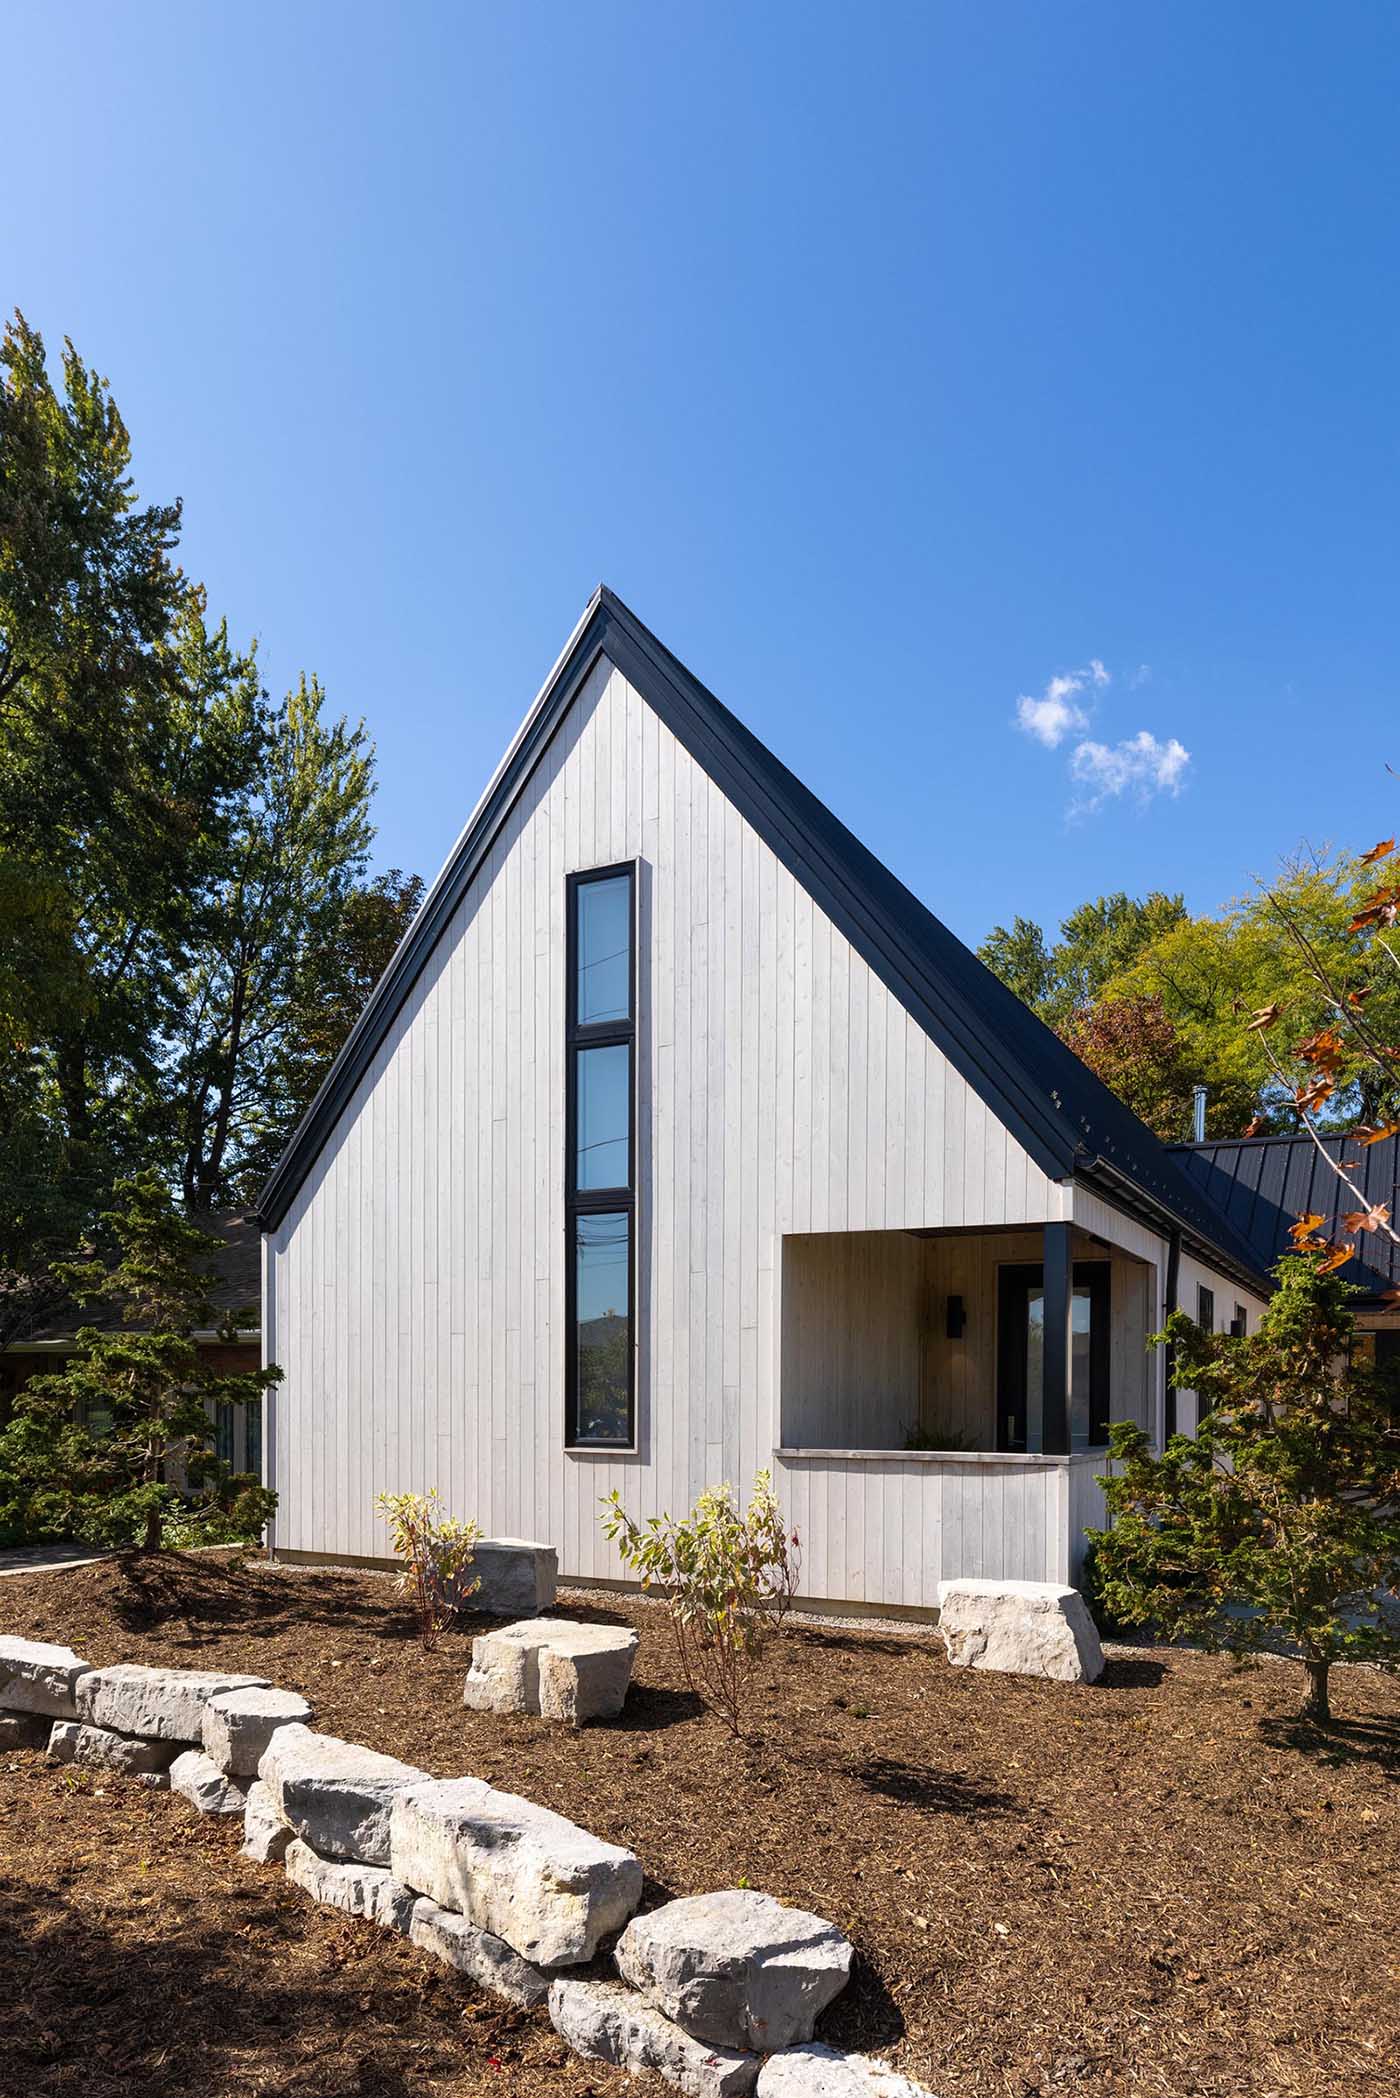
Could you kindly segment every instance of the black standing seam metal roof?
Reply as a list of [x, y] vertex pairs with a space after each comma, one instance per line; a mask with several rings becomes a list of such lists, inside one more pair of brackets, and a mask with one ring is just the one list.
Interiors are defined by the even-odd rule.
[[605, 586], [600, 586], [259, 1200], [259, 1215], [268, 1229], [280, 1223], [554, 734], [601, 654], [628, 679], [1047, 1175], [1096, 1182], [1109, 1199], [1179, 1226], [1187, 1236], [1257, 1288], [1262, 1278], [1252, 1244], [1221, 1213], [1155, 1135], [764, 746]]
[[[1289, 1227], [1300, 1213], [1319, 1213], [1333, 1225], [1340, 1213], [1356, 1207], [1352, 1198], [1306, 1134], [1283, 1134], [1170, 1147], [1187, 1175], [1253, 1245], [1256, 1261], [1268, 1269], [1290, 1248]], [[1322, 1140], [1329, 1158], [1352, 1161], [1348, 1174], [1370, 1207], [1383, 1202], [1394, 1216], [1400, 1194], [1400, 1139], [1394, 1137], [1362, 1147], [1355, 1138], [1329, 1137]], [[1359, 1238], [1357, 1256], [1339, 1272], [1373, 1298], [1400, 1284], [1400, 1248], [1379, 1232]]]

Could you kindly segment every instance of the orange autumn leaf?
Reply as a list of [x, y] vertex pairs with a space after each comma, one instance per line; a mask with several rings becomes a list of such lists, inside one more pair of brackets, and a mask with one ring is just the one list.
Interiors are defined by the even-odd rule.
[[1360, 856], [1359, 865], [1368, 866], [1390, 855], [1394, 849], [1397, 840], [1393, 837], [1376, 844], [1368, 851]]
[[1313, 1112], [1327, 1101], [1332, 1095], [1335, 1089], [1331, 1082], [1319, 1081], [1295, 1089], [1294, 1103], [1303, 1114]]
[[1321, 1213], [1304, 1213], [1299, 1216], [1290, 1228], [1290, 1235], [1297, 1241], [1312, 1236], [1323, 1224], [1325, 1220]]
[[1354, 1007], [1360, 1008], [1372, 994], [1373, 986], [1368, 985], [1347, 992], [1347, 1002]]
[[1323, 1275], [1335, 1270], [1354, 1257], [1356, 1249], [1353, 1245], [1334, 1243], [1317, 1263], [1316, 1270], [1318, 1274]]
[[1275, 1025], [1281, 1014], [1281, 1006], [1276, 1002], [1256, 1010], [1247, 1025], [1246, 1031], [1266, 1031]]
[[1263, 1117], [1255, 1115], [1243, 1131], [1243, 1138], [1248, 1139], [1258, 1135], [1264, 1127]]
[[1371, 1208], [1354, 1211], [1346, 1214], [1342, 1220], [1344, 1229], [1352, 1233], [1361, 1232], [1374, 1233], [1390, 1222], [1390, 1212], [1388, 1206], [1379, 1204]]
[[1353, 1134], [1362, 1145], [1369, 1146], [1385, 1140], [1400, 1131], [1400, 1123], [1388, 1123], [1379, 1125], [1360, 1125]]

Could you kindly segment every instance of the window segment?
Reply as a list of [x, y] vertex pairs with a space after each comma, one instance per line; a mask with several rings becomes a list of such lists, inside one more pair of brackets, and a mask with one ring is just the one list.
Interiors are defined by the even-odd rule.
[[566, 1440], [569, 1447], [629, 1448], [635, 1441], [635, 1338], [634, 1303], [636, 957], [634, 872], [629, 865], [570, 877], [568, 889], [568, 998], [565, 1161], [566, 1261]]

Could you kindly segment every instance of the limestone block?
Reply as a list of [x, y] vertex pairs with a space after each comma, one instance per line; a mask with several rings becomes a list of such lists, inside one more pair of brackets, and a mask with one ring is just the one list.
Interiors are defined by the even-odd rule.
[[389, 1810], [395, 1795], [408, 1786], [422, 1786], [428, 1773], [393, 1758], [291, 1722], [276, 1729], [261, 1759], [258, 1774], [267, 1785], [277, 1814], [323, 1858], [384, 1866], [389, 1865]]
[[555, 2028], [576, 2053], [620, 2067], [633, 2075], [650, 2071], [670, 2081], [691, 2098], [741, 2098], [755, 2090], [759, 2057], [697, 2042], [669, 2021], [647, 2000], [614, 1983], [560, 1979], [551, 1984], [548, 2013]]
[[359, 1863], [329, 1860], [318, 1855], [306, 1842], [293, 1840], [285, 1853], [285, 1867], [288, 1879], [319, 1902], [385, 1927], [407, 1932], [416, 1896], [384, 1869]]
[[248, 1789], [244, 1812], [244, 1839], [240, 1854], [260, 1863], [276, 1863], [282, 1861], [293, 1838], [291, 1830], [278, 1813], [269, 1787], [260, 1780], [254, 1780]]
[[772, 2055], [763, 2066], [757, 2082], [757, 2098], [934, 2098], [927, 2088], [897, 2074], [871, 2056], [844, 2052], [815, 2042]]
[[48, 1742], [53, 1722], [48, 1715], [35, 1712], [0, 1712], [0, 1751], [21, 1748], [44, 1748]]
[[817, 2017], [848, 1983], [853, 1955], [852, 1943], [832, 1924], [757, 1891], [735, 1889], [680, 1899], [632, 1920], [618, 1942], [615, 1955], [619, 1972], [692, 2037], [726, 2047], [766, 2052], [811, 2038]]
[[176, 1756], [169, 1769], [169, 1786], [202, 1814], [224, 1816], [241, 1815], [245, 1812], [248, 1787], [246, 1783], [229, 1776], [202, 1750], [192, 1748]]
[[51, 1728], [47, 1752], [51, 1761], [105, 1769], [124, 1775], [136, 1775], [166, 1772], [178, 1753], [178, 1743], [129, 1736], [103, 1727], [80, 1722], [56, 1721]]
[[635, 1909], [642, 1891], [642, 1868], [633, 1853], [594, 1838], [563, 1817], [471, 1778], [421, 1784], [396, 1795], [391, 1816], [391, 1866], [397, 1877], [511, 1946], [521, 1957], [541, 1966], [581, 1964], [591, 1959], [601, 1939], [622, 1926]]
[[533, 1615], [554, 1605], [557, 1581], [557, 1550], [537, 1541], [513, 1538], [483, 1539], [477, 1543], [468, 1578], [479, 1578], [480, 1588], [465, 1601], [468, 1609], [512, 1618]]
[[942, 1582], [939, 1589], [939, 1627], [951, 1665], [1069, 1681], [1095, 1682], [1105, 1666], [1098, 1635], [1081, 1594], [1073, 1588], [1021, 1580], [954, 1579]]
[[309, 1724], [313, 1717], [311, 1705], [297, 1693], [272, 1687], [250, 1687], [218, 1693], [209, 1699], [203, 1710], [203, 1748], [224, 1772], [250, 1778], [256, 1774], [261, 1757], [278, 1728], [291, 1723]]
[[412, 1942], [437, 1957], [474, 1982], [524, 2008], [533, 2008], [548, 1999], [551, 1974], [520, 1957], [504, 1940], [478, 1928], [462, 1916], [423, 1896], [414, 1905], [409, 1932]]
[[58, 1718], [76, 1718], [75, 1688], [79, 1679], [90, 1672], [90, 1665], [66, 1646], [8, 1636], [0, 1637], [0, 1711], [36, 1713]]
[[265, 1679], [252, 1675], [128, 1664], [120, 1664], [81, 1675], [75, 1695], [80, 1719], [121, 1732], [198, 1746], [202, 1743], [204, 1710], [210, 1698], [223, 1692], [248, 1686], [267, 1687]]
[[577, 1725], [592, 1719], [614, 1717], [622, 1710], [639, 1640], [629, 1627], [534, 1617], [473, 1639], [472, 1667], [464, 1686], [464, 1705], [475, 1710], [536, 1713]]

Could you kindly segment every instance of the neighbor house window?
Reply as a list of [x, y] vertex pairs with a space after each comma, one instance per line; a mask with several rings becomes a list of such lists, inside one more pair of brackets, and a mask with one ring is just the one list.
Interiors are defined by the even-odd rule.
[[218, 1401], [215, 1410], [215, 1453], [219, 1462], [231, 1468], [234, 1460], [234, 1409], [231, 1402]]
[[245, 1447], [244, 1470], [260, 1478], [262, 1473], [262, 1398], [254, 1398], [245, 1404]]
[[1196, 1323], [1204, 1333], [1213, 1333], [1215, 1329], [1215, 1307], [1213, 1290], [1201, 1285], [1198, 1289], [1198, 1310]]
[[634, 870], [629, 864], [570, 877], [568, 888], [566, 1131], [566, 1439], [570, 1447], [630, 1447], [635, 1440], [634, 1315], [636, 966]]
[[1235, 1337], [1246, 1337], [1248, 1328], [1246, 1307], [1236, 1302], [1230, 1328], [1231, 1335]]

